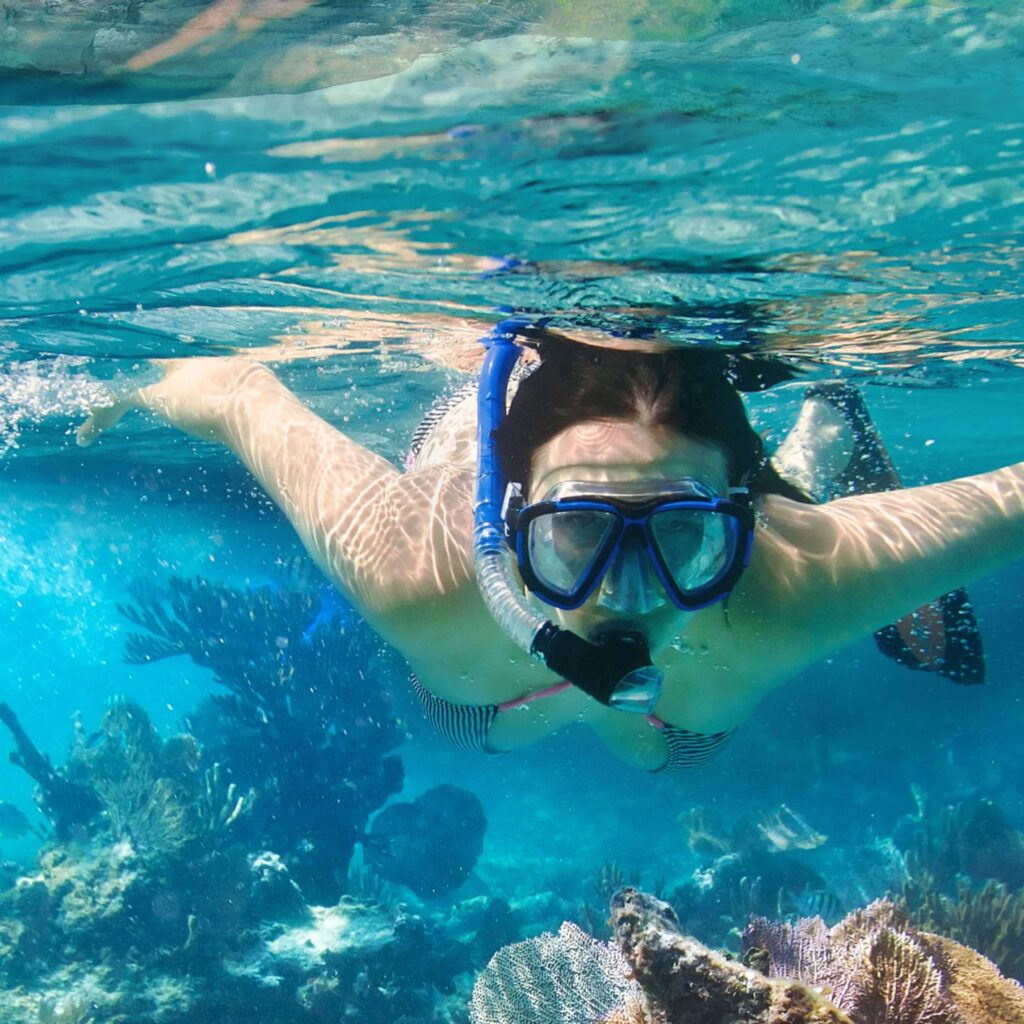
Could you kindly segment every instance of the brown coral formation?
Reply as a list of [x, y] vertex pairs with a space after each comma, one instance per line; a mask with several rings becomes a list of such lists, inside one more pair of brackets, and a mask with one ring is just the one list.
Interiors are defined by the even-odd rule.
[[794, 925], [754, 918], [744, 933], [746, 956], [776, 978], [793, 977], [828, 991], [833, 1002], [857, 1024], [1020, 1024], [1024, 1019], [1024, 988], [1001, 975], [995, 965], [964, 945], [913, 928], [904, 911], [887, 901], [879, 901], [851, 914], [830, 930], [818, 919], [805, 919]]
[[1024, 1020], [1024, 989], [1016, 982], [1003, 976], [993, 963], [976, 951], [953, 940], [941, 936], [921, 933], [931, 948], [943, 958], [947, 970], [952, 998], [967, 1024], [1018, 1024]]

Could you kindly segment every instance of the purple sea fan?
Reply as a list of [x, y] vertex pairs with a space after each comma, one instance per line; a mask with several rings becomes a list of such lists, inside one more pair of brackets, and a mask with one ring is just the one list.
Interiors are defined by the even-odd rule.
[[944, 956], [910, 926], [904, 914], [888, 901], [878, 901], [863, 910], [853, 912], [829, 931], [820, 918], [804, 919], [793, 925], [754, 917], [743, 934], [744, 958], [772, 977], [790, 977], [823, 989], [835, 1006], [848, 1013], [857, 1024], [964, 1024], [964, 1019], [952, 999]]
[[829, 940], [829, 931], [821, 917], [805, 918], [794, 924], [783, 921], [772, 921], [763, 917], [752, 917], [743, 935], [743, 951], [759, 951], [763, 960], [757, 964], [768, 977], [806, 979], [831, 977], [834, 972], [833, 953]]

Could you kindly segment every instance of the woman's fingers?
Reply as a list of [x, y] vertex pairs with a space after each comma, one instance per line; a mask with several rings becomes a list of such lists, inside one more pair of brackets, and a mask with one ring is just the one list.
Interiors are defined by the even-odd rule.
[[79, 428], [76, 434], [77, 445], [84, 447], [90, 445], [99, 434], [114, 426], [135, 403], [129, 400], [123, 400], [108, 406], [95, 408], [92, 413]]
[[155, 359], [150, 362], [161, 371], [161, 379], [155, 384], [142, 388], [107, 406], [95, 407], [76, 433], [76, 439], [79, 446], [86, 447], [100, 434], [117, 424], [127, 411], [133, 408], [142, 408], [161, 413], [159, 387], [167, 377], [185, 364], [187, 360]]

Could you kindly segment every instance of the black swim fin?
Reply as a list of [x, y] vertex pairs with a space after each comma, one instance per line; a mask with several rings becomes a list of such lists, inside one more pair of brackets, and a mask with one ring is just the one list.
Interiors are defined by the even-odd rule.
[[[882, 654], [909, 668], [935, 672], [959, 684], [972, 685], [985, 682], [985, 662], [981, 635], [974, 611], [965, 590], [961, 588], [943, 595], [874, 634], [875, 642]], [[854, 450], [845, 470], [830, 482], [831, 498], [899, 489], [903, 485], [858, 389], [844, 382], [826, 382], [809, 388], [805, 397], [824, 400], [838, 410], [851, 428], [854, 436]]]

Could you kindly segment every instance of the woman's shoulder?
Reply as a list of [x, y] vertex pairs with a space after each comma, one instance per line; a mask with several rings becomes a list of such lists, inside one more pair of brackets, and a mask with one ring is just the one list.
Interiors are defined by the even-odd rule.
[[406, 467], [411, 470], [422, 470], [437, 466], [475, 467], [477, 460], [476, 416], [477, 386], [474, 380], [437, 399], [424, 415], [411, 440]]

